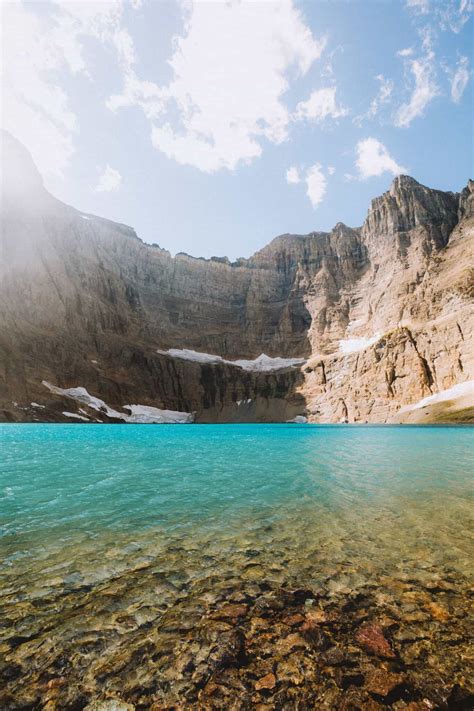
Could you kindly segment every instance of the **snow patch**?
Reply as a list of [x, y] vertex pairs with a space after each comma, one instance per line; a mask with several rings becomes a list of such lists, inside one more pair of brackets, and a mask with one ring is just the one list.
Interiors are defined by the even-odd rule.
[[474, 403], [474, 380], [456, 384], [450, 388], [430, 396], [425, 397], [417, 403], [406, 407], [405, 409], [413, 410], [418, 409], [440, 402], [457, 399], [462, 397], [471, 395]]
[[81, 214], [80, 217], [85, 220], [88, 220], [88, 222], [91, 218], [85, 215]]
[[194, 420], [194, 415], [189, 413], [177, 411], [163, 410], [151, 406], [137, 405], [128, 405], [123, 408], [131, 411], [127, 421], [130, 423], [145, 423], [178, 424], [191, 424]]
[[220, 356], [192, 350], [188, 349], [170, 349], [166, 351], [160, 350], [156, 352], [176, 358], [202, 363], [209, 364], [221, 363], [239, 367], [246, 371], [265, 372], [269, 372], [285, 368], [298, 366], [305, 363], [305, 358], [292, 358], [270, 357], [263, 353], [258, 357], [252, 360], [242, 359], [233, 361], [224, 359]]
[[104, 401], [89, 394], [87, 390], [83, 387], [79, 387], [64, 389], [52, 385], [46, 381], [42, 381], [42, 384], [49, 389], [52, 393], [65, 396], [84, 404], [99, 412], [105, 413], [108, 417], [119, 419], [123, 419], [128, 416], [109, 407]]
[[357, 319], [349, 322], [347, 326], [347, 332], [351, 332], [357, 329], [366, 323], [363, 319]]
[[37, 403], [36, 402], [32, 402], [29, 404], [33, 407], [43, 409], [45, 408], [45, 406]]
[[288, 423], [302, 424], [306, 424], [308, 421], [307, 417], [300, 415], [298, 415], [292, 419], [285, 421]]
[[90, 421], [89, 418], [75, 413], [67, 412], [69, 411], [64, 411], [62, 414], [67, 417], [76, 419], [88, 422]]
[[189, 413], [169, 410], [163, 410], [149, 406], [139, 405], [127, 405], [123, 408], [130, 410], [130, 414], [120, 412], [110, 407], [102, 400], [89, 394], [87, 390], [83, 387], [79, 387], [63, 389], [53, 385], [46, 381], [42, 381], [42, 384], [49, 389], [52, 393], [70, 398], [108, 416], [114, 419], [119, 419], [125, 422], [137, 424], [141, 423], [176, 424], [181, 424], [192, 423], [194, 420], [194, 415]]
[[363, 350], [376, 343], [381, 338], [381, 334], [377, 332], [373, 337], [369, 338], [355, 338], [339, 340], [339, 351], [345, 355]]
[[158, 350], [157, 352], [161, 354], [168, 355], [174, 358], [202, 363], [222, 363], [227, 362], [221, 357], [216, 355], [199, 352], [189, 349], [169, 349], [168, 351]]
[[246, 360], [226, 361], [226, 362], [239, 367], [247, 371], [267, 372], [290, 367], [296, 367], [305, 363], [305, 359], [301, 358], [291, 358], [271, 357], [262, 353], [258, 358], [251, 360]]

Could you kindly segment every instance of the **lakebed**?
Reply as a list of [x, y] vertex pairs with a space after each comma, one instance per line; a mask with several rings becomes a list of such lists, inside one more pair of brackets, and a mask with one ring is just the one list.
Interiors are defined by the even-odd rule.
[[0, 614], [1, 624], [0, 708], [78, 709], [89, 708], [143, 709], [232, 708], [286, 709], [471, 708], [469, 621], [472, 586], [472, 507], [473, 431], [468, 427], [425, 427], [270, 425], [70, 425], [2, 425]]

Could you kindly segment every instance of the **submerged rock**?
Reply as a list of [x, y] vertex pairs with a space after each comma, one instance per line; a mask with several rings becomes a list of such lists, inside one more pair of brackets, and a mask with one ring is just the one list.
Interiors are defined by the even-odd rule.
[[[305, 546], [311, 537], [306, 520], [300, 530], [292, 526], [290, 536], [276, 525], [261, 542], [259, 561], [265, 579], [251, 582], [238, 575], [247, 559], [250, 534], [212, 541], [208, 533], [169, 533], [149, 544], [150, 531], [124, 553], [114, 534], [108, 557], [97, 549], [95, 567], [89, 570], [82, 560], [82, 580], [76, 585], [65, 586], [64, 550], [58, 551], [58, 560], [26, 561], [21, 575], [16, 567], [3, 572], [16, 578], [4, 586], [9, 593], [0, 598], [0, 614], [3, 640], [0, 647], [0, 708], [10, 711], [80, 709], [91, 711], [184, 711], [316, 709], [323, 711], [386, 709], [393, 711], [467, 711], [473, 703], [468, 681], [470, 672], [469, 580], [448, 561], [431, 565], [428, 576], [435, 576], [436, 584], [429, 589], [413, 575], [414, 562], [383, 558], [379, 547], [376, 560], [356, 558], [337, 546], [334, 554], [329, 543]], [[354, 569], [365, 582], [349, 593], [333, 594], [326, 583], [340, 575], [348, 579]], [[283, 573], [274, 579], [275, 560], [286, 563]], [[88, 563], [95, 552], [89, 547], [82, 552]], [[449, 613], [449, 622], [441, 621], [438, 607]], [[81, 547], [75, 546], [75, 565], [79, 568]], [[295, 547], [295, 530], [304, 545]], [[111, 572], [104, 569], [104, 560], [112, 564]]]
[[404, 683], [404, 677], [400, 674], [390, 672], [381, 668], [369, 672], [365, 679], [365, 686], [369, 692], [378, 696], [385, 698]]
[[272, 672], [262, 677], [255, 682], [255, 689], [258, 691], [264, 689], [270, 690], [275, 688], [277, 681], [275, 676]]
[[381, 626], [374, 623], [364, 625], [358, 630], [355, 637], [357, 643], [366, 651], [370, 654], [384, 657], [393, 658], [395, 655], [389, 642], [386, 638], [383, 630]]
[[94, 700], [89, 703], [84, 707], [84, 711], [135, 711], [135, 706], [124, 702], [119, 699], [111, 698], [112, 699], [100, 700]]
[[222, 607], [213, 613], [212, 613], [211, 617], [214, 619], [231, 620], [236, 620], [246, 615], [248, 611], [248, 606], [243, 604], [227, 604]]

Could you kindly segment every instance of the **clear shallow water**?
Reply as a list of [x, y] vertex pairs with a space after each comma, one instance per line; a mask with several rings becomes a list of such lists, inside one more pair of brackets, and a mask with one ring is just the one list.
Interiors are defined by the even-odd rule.
[[[295, 550], [316, 541], [351, 549], [354, 535], [362, 551], [387, 545], [386, 553], [401, 550], [408, 552], [423, 540], [440, 555], [457, 558], [453, 563], [464, 569], [468, 550], [468, 524], [474, 465], [473, 430], [467, 427], [364, 427], [275, 425], [165, 426], [128, 426], [46, 425], [4, 425], [0, 431], [2, 455], [0, 478], [0, 544], [4, 566], [10, 567], [24, 558], [45, 558], [50, 553], [93, 542], [94, 551], [113, 542], [158, 541], [165, 543], [167, 536], [210, 536], [215, 544], [221, 538], [249, 536], [255, 543], [269, 525], [276, 544], [280, 536], [292, 538]], [[305, 528], [313, 537], [304, 536]]]
[[348, 668], [358, 667], [361, 678], [373, 671], [373, 658], [362, 656], [353, 643], [362, 620], [386, 620], [399, 658], [391, 664], [396, 673], [414, 668], [409, 698], [446, 698], [453, 683], [465, 685], [468, 666], [468, 598], [472, 564], [472, 472], [474, 468], [473, 430], [466, 427], [414, 427], [259, 425], [182, 426], [46, 425], [1, 425], [0, 516], [0, 708], [80, 708], [106, 691], [149, 709], [155, 700], [167, 707], [201, 708], [198, 699], [206, 679], [216, 679], [220, 692], [206, 708], [229, 708], [236, 691], [219, 677], [223, 661], [215, 662], [223, 635], [234, 635], [232, 625], [214, 620], [224, 604], [244, 602], [245, 613], [240, 623], [250, 652], [239, 674], [241, 708], [255, 705], [255, 680], [272, 668], [279, 681], [270, 708], [340, 708], [347, 687], [334, 685], [334, 671], [320, 677], [320, 658], [309, 648], [301, 653], [300, 707], [289, 691], [295, 671], [285, 678], [285, 637], [291, 630], [284, 618], [296, 609], [304, 621], [305, 601], [262, 614], [261, 601], [266, 595], [278, 600], [284, 590], [310, 589], [319, 614], [333, 620], [329, 644], [346, 651]]

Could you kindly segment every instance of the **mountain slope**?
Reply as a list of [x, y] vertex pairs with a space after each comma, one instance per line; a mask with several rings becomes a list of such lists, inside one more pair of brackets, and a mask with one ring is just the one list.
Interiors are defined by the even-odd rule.
[[[0, 417], [5, 420], [73, 421], [73, 416], [103, 421], [127, 420], [128, 405], [192, 413], [196, 421], [283, 421], [304, 415], [315, 421], [386, 421], [396, 417], [400, 409], [432, 394], [473, 378], [472, 345], [472, 269], [473, 217], [472, 182], [461, 195], [431, 190], [404, 175], [395, 180], [389, 192], [374, 200], [363, 228], [352, 229], [340, 223], [330, 232], [280, 236], [249, 259], [231, 263], [224, 259], [203, 260], [180, 254], [173, 258], [165, 250], [141, 242], [131, 228], [80, 212], [49, 196], [26, 150], [7, 133], [3, 136], [2, 255], [0, 294]], [[79, 387], [106, 405], [98, 407], [62, 391]], [[285, 360], [262, 360], [242, 366], [240, 361], [257, 359], [262, 353]], [[198, 356], [192, 351], [221, 357]]]

